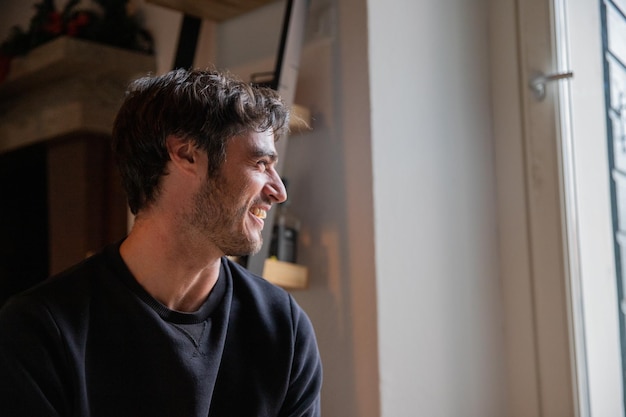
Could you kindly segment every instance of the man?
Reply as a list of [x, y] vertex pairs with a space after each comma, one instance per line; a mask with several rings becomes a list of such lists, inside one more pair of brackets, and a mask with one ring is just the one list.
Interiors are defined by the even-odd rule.
[[67, 271], [10, 300], [0, 313], [0, 416], [18, 416], [160, 416], [192, 417], [319, 416], [321, 364], [311, 323], [289, 294], [226, 259], [225, 255], [245, 255], [259, 251], [264, 218], [272, 205], [286, 200], [286, 191], [275, 169], [277, 157], [274, 143], [286, 126], [289, 113], [273, 90], [253, 87], [216, 71], [176, 70], [162, 76], [140, 79], [132, 83], [114, 124], [113, 146], [135, 222], [129, 236]]

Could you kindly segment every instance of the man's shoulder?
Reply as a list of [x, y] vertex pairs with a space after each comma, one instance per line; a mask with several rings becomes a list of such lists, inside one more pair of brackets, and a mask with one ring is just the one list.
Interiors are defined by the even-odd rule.
[[289, 292], [252, 273], [241, 266], [229, 261], [230, 273], [232, 277], [232, 283], [233, 302], [239, 304], [236, 310], [242, 313], [240, 319], [244, 316], [243, 312], [248, 312], [246, 320], [263, 322], [265, 326], [280, 328], [284, 330], [288, 328], [293, 332], [297, 332], [296, 328], [303, 326], [308, 327], [309, 320], [306, 313]]
[[274, 300], [276, 302], [285, 302], [289, 303], [291, 297], [287, 291], [271, 283], [265, 279], [251, 272], [237, 263], [224, 258], [224, 264], [229, 270], [232, 277], [233, 285], [233, 289], [235, 293], [247, 293], [251, 296], [262, 299], [266, 301]]
[[4, 306], [0, 310], [0, 317], [19, 312], [45, 310], [51, 312], [62, 310], [67, 310], [68, 314], [76, 313], [78, 309], [84, 308], [94, 290], [94, 281], [100, 280], [107, 272], [102, 253], [98, 253], [86, 259], [64, 271], [51, 277], [27, 290], [8, 299]]

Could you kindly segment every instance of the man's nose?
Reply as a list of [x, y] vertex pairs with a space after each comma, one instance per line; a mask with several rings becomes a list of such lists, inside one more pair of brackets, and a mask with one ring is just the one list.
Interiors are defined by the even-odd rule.
[[274, 203], [281, 203], [287, 200], [287, 193], [286, 188], [284, 184], [279, 175], [275, 173], [272, 179], [266, 186], [266, 193]]

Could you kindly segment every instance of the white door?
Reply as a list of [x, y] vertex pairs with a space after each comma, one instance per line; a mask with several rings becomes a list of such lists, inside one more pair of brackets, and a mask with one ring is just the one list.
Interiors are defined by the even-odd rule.
[[[494, 125], [497, 165], [499, 209], [501, 221], [502, 276], [505, 310], [505, 328], [508, 349], [510, 414], [514, 417], [591, 416], [624, 416], [618, 307], [611, 210], [609, 159], [605, 118], [601, 12], [602, 0], [504, 0], [492, 2], [492, 50]], [[538, 98], [528, 84], [539, 75], [561, 74], [573, 71], [573, 78], [545, 83], [545, 98]]]

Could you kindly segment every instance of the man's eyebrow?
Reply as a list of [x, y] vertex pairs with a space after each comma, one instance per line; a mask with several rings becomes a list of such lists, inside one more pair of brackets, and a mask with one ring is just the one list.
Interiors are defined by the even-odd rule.
[[256, 158], [261, 157], [267, 157], [271, 159], [271, 161], [275, 161], [279, 158], [277, 152], [273, 150], [269, 150], [261, 148], [253, 148], [251, 152], [252, 157]]

